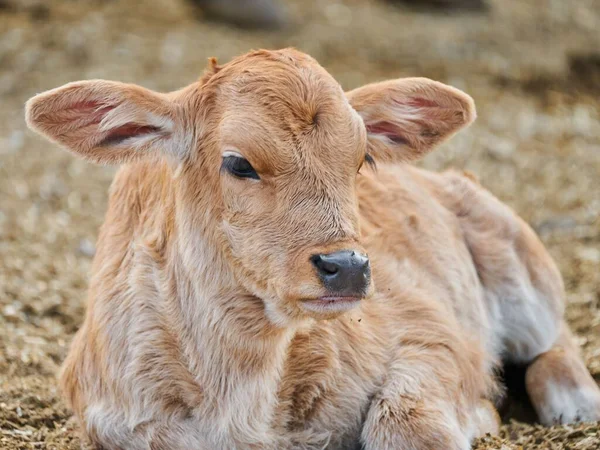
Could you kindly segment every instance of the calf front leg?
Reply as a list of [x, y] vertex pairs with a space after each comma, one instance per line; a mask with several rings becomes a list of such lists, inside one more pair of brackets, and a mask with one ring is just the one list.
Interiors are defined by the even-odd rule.
[[[391, 449], [414, 450], [466, 450], [471, 448], [471, 442], [474, 437], [498, 430], [498, 417], [492, 405], [483, 399], [491, 383], [486, 373], [477, 350], [466, 345], [448, 328], [445, 338], [438, 322], [420, 330], [423, 341], [416, 334], [409, 344], [401, 343], [388, 374], [387, 380], [372, 400], [363, 429], [361, 438], [364, 450], [384, 450]], [[437, 339], [431, 334], [438, 334]]]

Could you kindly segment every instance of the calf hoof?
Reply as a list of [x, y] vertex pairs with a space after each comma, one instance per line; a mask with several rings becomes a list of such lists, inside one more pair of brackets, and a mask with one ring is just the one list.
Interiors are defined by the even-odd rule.
[[554, 348], [538, 357], [526, 371], [526, 387], [532, 403], [542, 424], [548, 426], [556, 424], [568, 424], [578, 422], [585, 422], [600, 421], [600, 389], [595, 382], [579, 358], [561, 348]]
[[474, 437], [482, 437], [488, 434], [495, 435], [499, 433], [501, 422], [500, 416], [492, 403], [488, 400], [482, 400], [476, 410], [473, 419]]

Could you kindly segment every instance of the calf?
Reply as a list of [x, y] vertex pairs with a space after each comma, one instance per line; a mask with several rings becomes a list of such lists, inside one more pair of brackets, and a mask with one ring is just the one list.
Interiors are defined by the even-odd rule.
[[84, 158], [99, 163], [124, 163], [112, 184], [107, 215], [98, 240], [86, 317], [74, 340], [62, 373], [62, 387], [88, 439], [99, 449], [416, 449], [467, 450], [474, 437], [497, 430], [495, 371], [502, 362], [527, 364], [526, 387], [543, 424], [600, 419], [600, 391], [585, 368], [563, 319], [563, 285], [558, 270], [532, 229], [470, 177], [457, 172], [429, 173], [409, 165], [475, 119], [474, 101], [461, 91], [424, 78], [409, 78], [371, 84], [344, 94], [338, 83], [308, 55], [289, 50], [252, 52], [220, 67], [214, 61], [200, 81], [171, 94], [161, 94], [133, 85], [98, 80], [77, 82], [37, 95], [26, 104], [28, 126]]

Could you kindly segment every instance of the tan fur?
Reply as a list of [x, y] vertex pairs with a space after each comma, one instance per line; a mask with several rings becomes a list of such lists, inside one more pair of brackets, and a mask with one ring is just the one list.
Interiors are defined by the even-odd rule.
[[[172, 94], [158, 94], [135, 86], [103, 81], [76, 82], [32, 98], [27, 106], [28, 125], [80, 155], [98, 162], [126, 162], [112, 184], [108, 212], [98, 240], [85, 322], [75, 337], [61, 377], [62, 387], [88, 439], [100, 449], [255, 449], [318, 448], [345, 449], [468, 449], [474, 437], [497, 429], [497, 416], [488, 402], [497, 394], [493, 373], [501, 359], [529, 362], [549, 351], [558, 339], [564, 306], [562, 282], [553, 262], [530, 228], [468, 176], [452, 172], [435, 175], [407, 165], [476, 118], [472, 99], [462, 92], [428, 79], [403, 79], [365, 86], [345, 95], [337, 83], [311, 58], [294, 50], [252, 52], [220, 67], [214, 62], [200, 81]], [[308, 259], [310, 255], [344, 249], [369, 253], [374, 281], [360, 306], [344, 314], [313, 314], [302, 307], [303, 301], [327, 295]], [[242, 154], [260, 174], [260, 180], [238, 179], [219, 170], [224, 150]], [[528, 384], [537, 386], [554, 373], [553, 362], [541, 370], [532, 369]], [[538, 411], [556, 407], [530, 387]], [[379, 162], [377, 171], [363, 164], [366, 151]], [[575, 385], [590, 376], [583, 369], [570, 377]], [[581, 364], [574, 349], [565, 346], [568, 357]]]

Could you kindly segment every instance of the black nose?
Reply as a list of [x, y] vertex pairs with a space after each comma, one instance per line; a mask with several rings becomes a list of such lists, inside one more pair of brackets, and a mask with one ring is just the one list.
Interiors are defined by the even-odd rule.
[[316, 267], [318, 275], [326, 288], [338, 295], [357, 296], [363, 296], [366, 292], [370, 282], [371, 274], [369, 260], [366, 256], [351, 250], [345, 250], [332, 253], [313, 255], [311, 259], [312, 264]]

